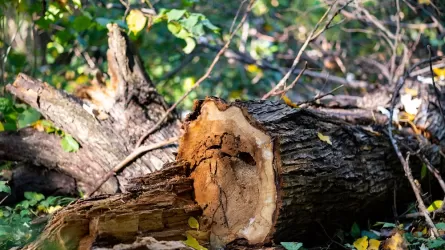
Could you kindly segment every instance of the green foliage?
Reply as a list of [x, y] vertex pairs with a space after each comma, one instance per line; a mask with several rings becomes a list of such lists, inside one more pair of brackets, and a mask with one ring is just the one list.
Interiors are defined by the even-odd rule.
[[287, 250], [297, 250], [302, 249], [303, 245], [302, 243], [298, 242], [281, 242], [280, 244]]
[[50, 196], [46, 198], [41, 194], [30, 192], [24, 192], [25, 199], [17, 204], [13, 207], [5, 206], [0, 207], [0, 249], [8, 249], [17, 246], [21, 246], [35, 239], [43, 228], [44, 224], [37, 225], [33, 223], [31, 223], [33, 219], [46, 214], [50, 214], [73, 201], [73, 198]]
[[155, 22], [167, 21], [167, 26], [169, 31], [178, 38], [182, 39], [186, 42], [186, 46], [182, 50], [187, 54], [191, 53], [196, 46], [195, 38], [202, 37], [205, 33], [204, 28], [209, 29], [217, 34], [221, 29], [212, 24], [204, 15], [196, 13], [191, 13], [183, 9], [162, 9], [159, 16], [156, 18]]
[[44, 131], [47, 133], [54, 133], [61, 137], [61, 146], [65, 152], [76, 152], [80, 146], [76, 140], [72, 136], [67, 134], [63, 131], [55, 127], [50, 121], [44, 120], [40, 120], [41, 114], [36, 110], [24, 104], [14, 104], [10, 98], [6, 97], [0, 97], [0, 131], [13, 131], [27, 127], [32, 126], [39, 130]]
[[61, 143], [62, 147], [64, 151], [69, 152], [74, 152], [78, 150], [79, 149], [79, 145], [77, 142], [73, 137], [69, 135], [66, 135], [62, 138]]

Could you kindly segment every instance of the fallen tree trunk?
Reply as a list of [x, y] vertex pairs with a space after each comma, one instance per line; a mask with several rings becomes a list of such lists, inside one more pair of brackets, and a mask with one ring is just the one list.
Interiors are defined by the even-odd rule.
[[112, 196], [99, 196], [80, 201], [58, 212], [49, 223], [41, 237], [26, 249], [38, 249], [44, 244], [55, 244], [66, 249], [89, 249], [95, 246], [111, 248], [118, 243], [140, 242], [140, 237], [152, 237], [158, 240], [183, 240], [190, 229], [186, 222], [190, 216], [198, 216], [200, 233], [196, 235], [202, 244], [214, 248], [226, 246], [234, 247], [241, 239], [251, 245], [262, 246], [266, 243], [288, 241], [304, 241], [308, 235], [314, 234], [314, 226], [328, 230], [344, 226], [349, 227], [353, 221], [365, 212], [384, 207], [391, 209], [394, 190], [403, 186], [404, 176], [386, 136], [374, 131], [370, 131], [316, 111], [291, 108], [284, 104], [268, 101], [256, 101], [227, 103], [217, 98], [210, 98], [195, 103], [195, 109], [184, 124], [185, 132], [181, 139], [176, 163], [167, 165], [159, 172], [131, 180], [126, 193]]

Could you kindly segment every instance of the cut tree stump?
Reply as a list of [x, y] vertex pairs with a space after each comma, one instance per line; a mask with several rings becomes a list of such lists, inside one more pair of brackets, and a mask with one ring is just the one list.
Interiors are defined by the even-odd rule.
[[[268, 101], [255, 101], [227, 103], [217, 97], [195, 102], [194, 110], [187, 118], [175, 163], [168, 164], [160, 171], [130, 180], [125, 193], [108, 196], [96, 196], [73, 204], [55, 214], [39, 239], [25, 249], [39, 249], [46, 244], [54, 244], [65, 249], [111, 249], [118, 244], [139, 244], [144, 237], [152, 237], [157, 240], [184, 240], [187, 234], [199, 240], [201, 245], [214, 249], [222, 247], [237, 248], [242, 243], [259, 248], [284, 241], [304, 241], [315, 235], [316, 231], [330, 233], [332, 229], [347, 228], [358, 218], [373, 210], [381, 213], [384, 209], [391, 213], [394, 191], [401, 187], [404, 194], [410, 194], [411, 190], [404, 185], [404, 174], [385, 135], [375, 131], [349, 124], [337, 118], [312, 110], [291, 108], [284, 104]], [[192, 215], [199, 220], [199, 231], [190, 228], [187, 221]]]

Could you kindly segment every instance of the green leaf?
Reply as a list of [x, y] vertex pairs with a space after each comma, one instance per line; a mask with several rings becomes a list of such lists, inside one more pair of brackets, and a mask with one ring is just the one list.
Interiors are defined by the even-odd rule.
[[4, 192], [9, 194], [11, 193], [11, 189], [10, 188], [8, 184], [7, 186], [7, 181], [0, 181], [0, 192]]
[[200, 23], [196, 25], [191, 28], [191, 31], [195, 37], [199, 37], [204, 35], [205, 34], [204, 30], [203, 25], [204, 24]]
[[190, 54], [194, 49], [196, 47], [196, 43], [194, 39], [190, 37], [187, 37], [185, 40], [187, 45], [183, 49], [183, 50], [186, 54]]
[[421, 179], [422, 181], [425, 177], [427, 173], [427, 166], [424, 164], [422, 164], [421, 173]]
[[80, 8], [82, 6], [81, 1], [82, 0], [73, 0], [73, 4], [79, 7]]
[[440, 222], [440, 223], [435, 224], [436, 228], [440, 230], [445, 230], [445, 223], [444, 222]]
[[0, 113], [6, 114], [4, 113], [6, 113], [11, 109], [12, 105], [11, 101], [7, 98], [0, 97]]
[[179, 33], [182, 28], [180, 24], [175, 22], [170, 22], [172, 23], [168, 23], [167, 26], [168, 30], [173, 34], [174, 34], [174, 35]]
[[445, 240], [444, 240], [440, 238], [436, 238], [438, 239], [428, 241], [427, 244], [430, 250], [431, 249], [438, 248], [444, 245], [445, 245]]
[[196, 218], [192, 217], [191, 216], [188, 220], [188, 225], [192, 228], [199, 230], [199, 223]]
[[297, 242], [281, 242], [280, 244], [287, 250], [299, 250], [303, 245], [303, 243]]
[[220, 28], [212, 24], [208, 19], [203, 19], [201, 23], [206, 27], [216, 33], [218, 33], [220, 30]]
[[61, 141], [61, 145], [64, 151], [67, 152], [75, 152], [79, 149], [79, 145], [77, 141], [71, 136], [69, 135], [65, 135]]
[[353, 238], [356, 239], [360, 237], [360, 228], [358, 224], [356, 223], [354, 223], [351, 228], [351, 229], [350, 233]]
[[168, 17], [168, 22], [172, 21], [176, 21], [180, 19], [186, 12], [186, 10], [171, 9], [171, 10], [166, 13], [167, 19]]
[[187, 30], [192, 30], [193, 27], [198, 23], [200, 16], [201, 15], [195, 14], [191, 14], [189, 17], [184, 20], [184, 22], [182, 22], [185, 28], [189, 29]]
[[185, 245], [192, 247], [193, 249], [200, 250], [207, 250], [207, 248], [201, 246], [197, 240], [193, 237], [187, 233], [186, 236], [187, 236], [187, 240], [183, 241]]
[[36, 110], [32, 108], [29, 108], [18, 115], [17, 120], [17, 124], [19, 129], [26, 127], [30, 125], [40, 119], [41, 116], [39, 112]]
[[24, 196], [27, 200], [34, 201], [40, 201], [44, 199], [45, 199], [44, 195], [39, 193], [33, 192], [26, 192], [25, 191]]
[[27, 209], [22, 210], [20, 212], [20, 216], [22, 217], [27, 216], [31, 214], [29, 210]]
[[362, 238], [363, 236], [367, 236], [370, 239], [378, 239], [379, 237], [378, 235], [373, 232], [365, 230], [362, 230], [361, 233]]
[[72, 27], [77, 31], [80, 32], [88, 29], [91, 23], [91, 19], [86, 16], [77, 16], [72, 23]]
[[378, 226], [382, 225], [382, 228], [393, 228], [397, 226], [393, 223], [383, 222], [378, 222], [373, 225], [374, 226]]

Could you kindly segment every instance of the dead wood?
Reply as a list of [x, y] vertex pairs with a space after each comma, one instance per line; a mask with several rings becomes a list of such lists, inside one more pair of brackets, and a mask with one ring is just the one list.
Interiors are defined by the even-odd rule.
[[[259, 246], [286, 241], [302, 241], [316, 237], [314, 232], [348, 227], [365, 213], [376, 211], [382, 214], [382, 207], [391, 212], [394, 190], [398, 190], [398, 201], [407, 193], [403, 172], [385, 134], [350, 124], [342, 120], [314, 110], [291, 108], [284, 104], [268, 101], [254, 101], [227, 103], [217, 98], [209, 98], [195, 103], [195, 110], [189, 116], [184, 125], [185, 132], [181, 139], [176, 163], [168, 164], [160, 171], [130, 181], [125, 193], [111, 196], [98, 196], [83, 200], [71, 205], [57, 213], [50, 222], [39, 240], [26, 249], [37, 249], [45, 244], [56, 244], [67, 249], [88, 249], [93, 246], [111, 249], [119, 244], [136, 244], [143, 237], [152, 237], [157, 240], [184, 240], [189, 228], [187, 221], [191, 215], [199, 218], [200, 231], [208, 236], [199, 238], [202, 245], [214, 248], [220, 247], [239, 248], [242, 241], [246, 247]], [[402, 143], [416, 150], [417, 141], [407, 140]]]
[[[54, 88], [47, 84], [20, 73], [14, 83], [5, 87], [8, 91], [40, 112], [46, 119], [50, 120], [58, 127], [74, 137], [81, 144], [81, 150], [76, 153], [67, 154], [61, 151], [53, 137], [41, 135], [36, 137], [44, 137], [47, 142], [31, 141], [22, 141], [21, 135], [17, 134], [16, 141], [26, 148], [31, 155], [19, 155], [20, 151], [18, 147], [11, 148], [5, 153], [15, 160], [23, 160], [23, 158], [34, 158], [38, 165], [60, 169], [85, 185], [81, 190], [87, 193], [93, 188], [98, 181], [127, 156], [131, 153], [137, 140], [166, 113], [166, 105], [162, 97], [156, 91], [153, 84], [144, 71], [143, 64], [131, 47], [127, 36], [115, 25], [110, 26], [108, 58], [110, 81], [105, 83], [100, 74], [91, 86], [78, 90], [77, 94], [85, 99], [77, 98]], [[171, 146], [160, 150], [152, 150], [131, 163], [115, 177], [110, 178], [100, 191], [102, 193], [113, 193], [125, 187], [128, 178], [137, 177], [161, 169], [164, 163], [174, 160], [175, 146]], [[179, 135], [180, 131], [178, 120], [173, 113], [160, 129], [147, 138], [146, 144], [159, 143], [170, 137]], [[49, 157], [39, 158], [38, 155], [56, 153], [53, 160]], [[51, 149], [46, 152], [36, 152], [38, 148], [46, 148]], [[9, 135], [0, 133], [6, 139]]]

